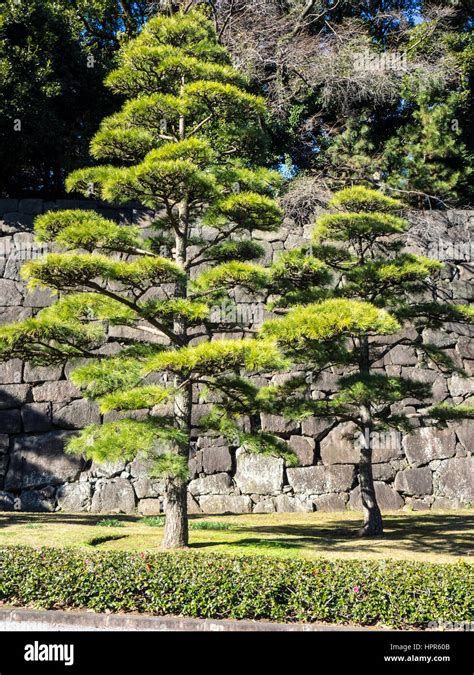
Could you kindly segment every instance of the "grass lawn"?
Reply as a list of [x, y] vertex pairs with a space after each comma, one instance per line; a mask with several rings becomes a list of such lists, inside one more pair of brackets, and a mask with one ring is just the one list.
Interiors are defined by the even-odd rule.
[[[465, 510], [452, 512], [410, 512], [385, 514], [385, 536], [375, 539], [359, 539], [354, 535], [360, 525], [361, 514], [352, 512], [330, 513], [285, 513], [262, 515], [190, 516], [190, 547], [197, 551], [252, 555], [261, 554], [285, 557], [313, 559], [319, 557], [352, 559], [393, 559], [438, 562], [472, 561], [474, 533], [474, 511]], [[85, 514], [41, 513], [11, 513], [0, 513], [0, 545], [63, 546], [82, 547], [97, 550], [139, 550], [158, 551], [163, 531], [163, 517], [145, 518], [130, 515], [110, 516]]]

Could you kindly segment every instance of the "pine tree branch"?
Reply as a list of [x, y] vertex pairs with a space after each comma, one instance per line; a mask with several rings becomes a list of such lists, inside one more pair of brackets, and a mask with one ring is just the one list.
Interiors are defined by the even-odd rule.
[[198, 254], [189, 260], [186, 264], [185, 269], [187, 270], [197, 265], [198, 265], [208, 261], [200, 258], [204, 253], [211, 248], [226, 240], [240, 228], [240, 225], [235, 225], [228, 230], [224, 232], [220, 232], [213, 240], [204, 246], [199, 250]]
[[144, 319], [171, 340], [173, 344], [184, 345], [183, 340], [171, 330], [160, 322], [159, 322], [144, 315], [142, 310], [139, 305], [132, 301], [107, 289], [104, 288], [94, 282], [87, 282], [86, 286], [128, 307], [137, 313], [140, 317]]
[[191, 130], [186, 136], [190, 137], [197, 133], [206, 123], [212, 119], [213, 115], [212, 113], [211, 113]]

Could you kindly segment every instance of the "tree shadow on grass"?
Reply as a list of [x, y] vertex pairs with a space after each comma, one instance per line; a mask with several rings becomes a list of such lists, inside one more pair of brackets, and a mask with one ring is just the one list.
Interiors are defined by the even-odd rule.
[[410, 514], [388, 514], [384, 516], [385, 532], [383, 536], [374, 538], [357, 538], [359, 523], [351, 519], [339, 520], [332, 526], [325, 523], [319, 525], [315, 516], [315, 522], [307, 525], [295, 524], [256, 525], [248, 526], [236, 524], [233, 531], [249, 535], [239, 540], [196, 543], [193, 547], [210, 547], [224, 544], [228, 547], [269, 549], [314, 549], [322, 552], [341, 553], [379, 553], [387, 551], [387, 555], [401, 553], [420, 553], [456, 556], [472, 556], [474, 540], [473, 534], [474, 524], [474, 516], [462, 514], [425, 514], [421, 516]]
[[111, 542], [112, 541], [116, 541], [122, 539], [127, 538], [127, 535], [110, 535], [106, 536], [93, 537], [85, 543], [91, 546], [98, 546], [102, 544]]
[[131, 523], [139, 523], [143, 517], [137, 515], [119, 514], [106, 514], [96, 513], [92, 514], [89, 512], [70, 514], [59, 512], [52, 513], [36, 512], [5, 512], [0, 514], [0, 527], [7, 527], [19, 525], [24, 525], [38, 527], [49, 525], [78, 525], [96, 527], [102, 521], [110, 519], [117, 520], [124, 524]]
[[[357, 532], [361, 522], [357, 519], [345, 517], [343, 513], [334, 514], [334, 523], [318, 522], [318, 513], [315, 512], [308, 523], [270, 523], [263, 518], [259, 526], [260, 516], [250, 524], [245, 524], [250, 515], [232, 516], [232, 526], [227, 537], [226, 527], [219, 534], [219, 540], [212, 541], [210, 532], [210, 541], [191, 543], [191, 549], [223, 547], [230, 549], [259, 549], [263, 553], [275, 550], [287, 551], [304, 549], [322, 553], [359, 555], [363, 553], [407, 556], [411, 553], [433, 555], [468, 556], [473, 554], [474, 514], [438, 514], [434, 512], [419, 514], [410, 513], [388, 514], [384, 515], [385, 533], [382, 537], [358, 539]], [[97, 527], [99, 522], [111, 518], [125, 524], [139, 524], [142, 520], [142, 516], [129, 514], [99, 514], [33, 513], [16, 512], [0, 514], [0, 527], [26, 525], [33, 528], [54, 525], [76, 525]], [[210, 515], [191, 516], [191, 522], [205, 520]], [[197, 527], [192, 529], [203, 530], [212, 528]], [[241, 540], [235, 537], [242, 534]]]

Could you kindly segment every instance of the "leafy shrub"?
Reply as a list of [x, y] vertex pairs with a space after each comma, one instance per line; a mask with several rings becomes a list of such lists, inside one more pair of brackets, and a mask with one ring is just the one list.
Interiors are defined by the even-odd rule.
[[466, 563], [438, 564], [419, 562], [337, 560], [283, 560], [265, 557], [233, 557], [225, 555], [185, 552], [173, 553], [91, 552], [68, 549], [20, 547], [2, 547], [0, 551], [0, 601], [14, 605], [25, 605], [43, 608], [85, 608], [100, 611], [130, 611], [212, 618], [254, 619], [259, 620], [372, 624], [380, 623], [394, 627], [425, 626], [431, 621], [465, 621], [471, 619], [472, 601], [471, 566]]
[[140, 522], [148, 526], [157, 527], [164, 527], [165, 523], [165, 516], [146, 516], [141, 519]]
[[189, 530], [229, 530], [233, 529], [233, 525], [231, 523], [215, 521], [201, 521], [191, 521], [189, 524]]
[[99, 520], [96, 524], [97, 526], [106, 527], [113, 527], [115, 528], [124, 527], [124, 525], [120, 520], [111, 518], [104, 518], [106, 519]]

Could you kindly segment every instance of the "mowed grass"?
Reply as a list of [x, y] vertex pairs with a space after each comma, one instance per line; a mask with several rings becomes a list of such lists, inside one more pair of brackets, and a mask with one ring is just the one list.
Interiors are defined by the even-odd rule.
[[[286, 513], [258, 515], [190, 516], [190, 549], [200, 551], [252, 555], [260, 554], [296, 558], [390, 559], [439, 562], [472, 561], [474, 533], [474, 510], [452, 512], [394, 513], [385, 514], [385, 535], [379, 538], [361, 539], [355, 536], [361, 520], [361, 514], [352, 512], [330, 513]], [[0, 513], [0, 545], [19, 545], [65, 547], [82, 547], [95, 550], [159, 551], [163, 532], [163, 517], [147, 518], [130, 515], [118, 515], [14, 513]]]

